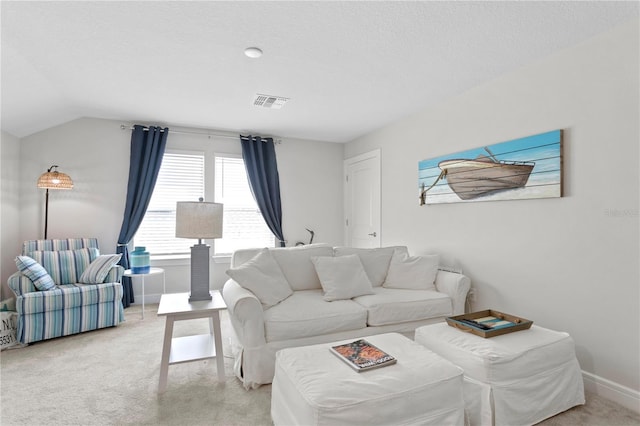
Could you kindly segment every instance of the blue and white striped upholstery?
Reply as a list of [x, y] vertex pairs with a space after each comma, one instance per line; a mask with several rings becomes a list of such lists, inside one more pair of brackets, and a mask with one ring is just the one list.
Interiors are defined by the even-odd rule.
[[38, 291], [34, 284], [32, 280], [25, 275], [19, 272], [15, 272], [8, 280], [8, 285], [17, 297], [19, 297], [25, 294]]
[[98, 242], [96, 238], [72, 238], [68, 239], [59, 239], [37, 240], [32, 240], [24, 241], [23, 245], [22, 254], [27, 256], [30, 252], [39, 251], [49, 251], [72, 250], [86, 248], [98, 248]]
[[55, 283], [53, 279], [42, 265], [32, 258], [28, 256], [18, 256], [15, 260], [18, 270], [28, 278], [38, 290], [49, 290], [55, 288]]
[[74, 250], [44, 251], [37, 251], [29, 252], [27, 255], [43, 266], [52, 278], [56, 285], [79, 283], [82, 274], [92, 261], [98, 257], [99, 253], [98, 248], [83, 248]]
[[108, 255], [101, 255], [92, 261], [91, 262], [81, 275], [79, 281], [85, 284], [92, 283], [90, 284], [102, 283], [105, 279], [111, 269], [120, 261], [122, 254], [112, 254]]
[[116, 265], [110, 270], [102, 284], [81, 284], [77, 282], [92, 260], [99, 255], [97, 238], [79, 238], [59, 240], [39, 240], [25, 241], [23, 245], [23, 255], [32, 255], [38, 259], [57, 284], [53, 290], [39, 291], [28, 277], [16, 271], [8, 280], [9, 286], [16, 295], [16, 309], [18, 313], [17, 338], [22, 344], [118, 325], [124, 318], [122, 302], [123, 289], [120, 282], [124, 272], [123, 267]]
[[54, 290], [29, 293], [19, 298], [16, 302], [16, 307], [19, 317], [17, 328], [17, 340], [23, 343], [27, 343], [117, 325], [122, 321], [122, 286], [118, 283], [104, 283], [102, 284], [76, 284], [60, 285]]

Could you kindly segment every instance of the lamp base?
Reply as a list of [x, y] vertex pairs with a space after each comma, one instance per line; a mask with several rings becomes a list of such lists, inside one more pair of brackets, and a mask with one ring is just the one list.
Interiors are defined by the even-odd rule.
[[197, 301], [212, 300], [209, 288], [209, 251], [210, 247], [205, 244], [198, 244], [191, 247], [191, 278], [190, 285], [191, 291], [189, 299], [189, 302]]
[[188, 300], [190, 304], [192, 302], [199, 301], [212, 300], [212, 297], [210, 293], [208, 293], [207, 296], [199, 296], [195, 297], [192, 295], [190, 295]]

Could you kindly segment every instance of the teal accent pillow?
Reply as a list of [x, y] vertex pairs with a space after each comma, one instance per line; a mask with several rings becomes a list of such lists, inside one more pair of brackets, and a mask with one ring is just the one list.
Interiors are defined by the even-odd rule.
[[122, 255], [123, 254], [111, 254], [107, 255], [101, 255], [91, 262], [82, 274], [80, 279], [80, 283], [93, 284], [103, 283], [111, 268], [118, 263]]
[[30, 257], [26, 256], [19, 256], [15, 259], [18, 270], [28, 277], [33, 283], [38, 290], [43, 291], [50, 290], [55, 288], [55, 284], [51, 276], [46, 271], [43, 266]]

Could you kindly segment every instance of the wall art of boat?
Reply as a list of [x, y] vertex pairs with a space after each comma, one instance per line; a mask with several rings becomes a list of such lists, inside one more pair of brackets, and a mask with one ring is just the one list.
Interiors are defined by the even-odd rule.
[[490, 156], [481, 155], [474, 159], [453, 159], [441, 161], [438, 165], [442, 172], [442, 178], [446, 179], [449, 186], [462, 200], [467, 200], [498, 191], [523, 187], [525, 186], [534, 167], [536, 162], [503, 161], [499, 161], [486, 146], [485, 149]]
[[556, 130], [549, 132], [430, 159], [419, 162], [419, 193], [420, 205], [455, 202], [562, 197], [562, 130]]

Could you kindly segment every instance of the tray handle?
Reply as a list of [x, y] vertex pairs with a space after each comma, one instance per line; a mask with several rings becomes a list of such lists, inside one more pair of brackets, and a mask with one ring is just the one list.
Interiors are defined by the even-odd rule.
[[449, 323], [455, 327], [453, 328], [456, 328], [462, 331], [467, 332], [472, 332], [472, 331], [471, 327], [463, 325], [458, 322]]

